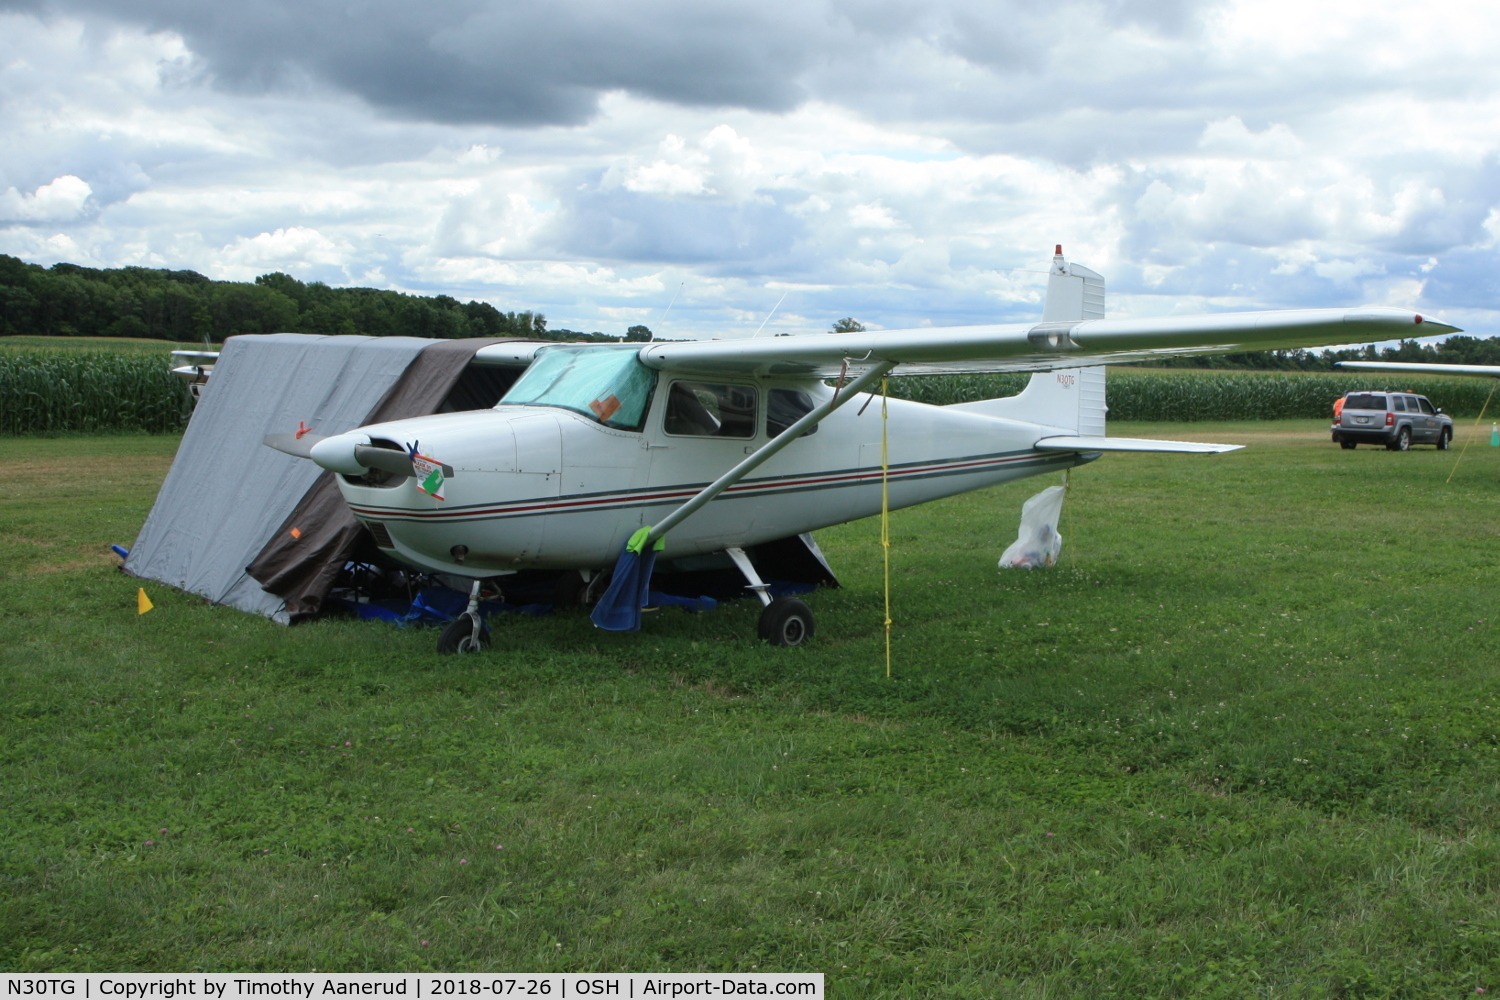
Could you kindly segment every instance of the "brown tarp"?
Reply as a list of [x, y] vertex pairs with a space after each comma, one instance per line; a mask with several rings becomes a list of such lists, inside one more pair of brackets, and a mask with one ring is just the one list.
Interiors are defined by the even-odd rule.
[[[343, 500], [333, 473], [324, 471], [246, 570], [265, 590], [285, 599], [285, 611], [294, 618], [317, 613], [343, 566], [357, 552], [366, 532]], [[362, 426], [435, 413], [479, 348], [520, 338], [443, 340], [423, 349], [362, 422]]]

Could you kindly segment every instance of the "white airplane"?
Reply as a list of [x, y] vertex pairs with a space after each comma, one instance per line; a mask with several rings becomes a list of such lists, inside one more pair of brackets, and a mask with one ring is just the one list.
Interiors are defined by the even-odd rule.
[[[473, 579], [469, 609], [446, 630], [438, 648], [457, 652], [484, 649], [490, 640], [478, 614], [479, 581], [529, 568], [581, 571], [586, 581], [643, 553], [645, 576], [662, 541], [670, 559], [725, 553], [763, 603], [759, 634], [775, 645], [797, 645], [814, 633], [813, 615], [801, 599], [772, 599], [745, 549], [881, 512], [883, 480], [888, 480], [890, 510], [1090, 462], [1108, 451], [1223, 452], [1236, 446], [1105, 437], [1105, 365], [1166, 355], [1222, 353], [1391, 339], [1407, 335], [1423, 316], [1395, 308], [1311, 309], [1123, 320], [1104, 320], [1104, 281], [1096, 272], [1067, 262], [1057, 247], [1041, 323], [614, 346], [505, 343], [480, 349], [475, 364], [530, 365], [494, 408], [390, 421], [323, 438], [306, 431], [272, 436], [265, 443], [334, 471], [342, 496], [387, 553], [415, 567]], [[1035, 372], [1020, 395], [943, 407], [889, 399], [888, 456], [882, 461], [882, 405], [870, 405], [886, 376], [996, 371]], [[602, 613], [611, 595], [596, 606], [594, 620], [605, 627], [638, 628], [641, 601], [631, 592], [618, 595], [624, 619]], [[1457, 329], [1427, 320], [1424, 334]]]

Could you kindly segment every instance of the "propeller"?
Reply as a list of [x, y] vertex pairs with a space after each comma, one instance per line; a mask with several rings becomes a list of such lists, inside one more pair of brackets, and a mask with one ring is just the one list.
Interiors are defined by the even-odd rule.
[[[353, 463], [365, 469], [376, 469], [399, 476], [414, 477], [413, 451], [349, 442], [349, 450], [337, 449], [343, 455], [352, 457]], [[312, 459], [312, 452], [315, 446], [338, 435], [313, 435], [305, 425], [300, 425], [298, 432], [266, 435], [263, 440], [266, 446], [298, 458]], [[355, 468], [348, 466], [348, 458], [341, 459], [331, 465], [326, 454], [320, 463], [326, 467], [353, 473]], [[451, 466], [439, 463], [445, 480], [453, 478], [455, 472]]]

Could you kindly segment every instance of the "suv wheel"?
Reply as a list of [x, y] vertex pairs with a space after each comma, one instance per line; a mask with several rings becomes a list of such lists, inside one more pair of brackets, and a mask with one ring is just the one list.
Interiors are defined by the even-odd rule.
[[1401, 427], [1399, 430], [1395, 439], [1387, 445], [1388, 450], [1404, 452], [1409, 450], [1411, 437], [1409, 427]]
[[1451, 444], [1452, 432], [1451, 428], [1444, 427], [1441, 432], [1437, 444], [1437, 450], [1448, 450]]
[[1357, 446], [1357, 442], [1346, 440], [1341, 440], [1339, 443], [1341, 448], [1347, 450], [1354, 450]]

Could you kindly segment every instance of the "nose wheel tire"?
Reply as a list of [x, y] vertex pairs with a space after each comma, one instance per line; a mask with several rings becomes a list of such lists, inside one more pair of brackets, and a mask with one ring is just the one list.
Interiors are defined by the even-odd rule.
[[1399, 431], [1395, 439], [1387, 446], [1389, 450], [1401, 452], [1408, 451], [1410, 447], [1411, 437], [1409, 428], [1402, 427]]
[[438, 652], [442, 654], [461, 654], [481, 652], [491, 647], [491, 634], [487, 627], [479, 623], [476, 635], [474, 619], [465, 612], [444, 628], [438, 643]]
[[815, 629], [812, 612], [805, 603], [794, 598], [782, 598], [772, 602], [764, 608], [759, 620], [758, 631], [760, 637], [772, 645], [786, 647], [799, 646], [813, 637]]

